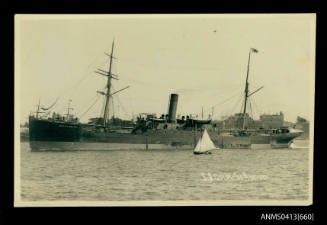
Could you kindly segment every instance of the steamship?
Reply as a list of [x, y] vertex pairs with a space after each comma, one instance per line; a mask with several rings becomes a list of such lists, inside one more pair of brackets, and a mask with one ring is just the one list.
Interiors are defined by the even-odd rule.
[[240, 115], [243, 120], [242, 127], [235, 129], [218, 129], [211, 123], [211, 119], [205, 120], [188, 116], [180, 118], [176, 118], [177, 107], [178, 103], [178, 94], [170, 94], [168, 113], [157, 118], [155, 114], [147, 113], [143, 113], [138, 116], [136, 123], [129, 127], [115, 126], [109, 118], [110, 99], [115, 94], [129, 87], [129, 86], [113, 93], [111, 91], [112, 83], [112, 79], [117, 79], [117, 75], [113, 74], [111, 71], [113, 57], [114, 41], [112, 47], [111, 54], [106, 54], [110, 57], [109, 66], [109, 71], [101, 70], [95, 72], [107, 77], [106, 87], [104, 92], [98, 92], [105, 97], [105, 103], [102, 121], [91, 124], [86, 124], [80, 123], [78, 119], [69, 113], [70, 106], [68, 104], [68, 113], [64, 116], [55, 113], [50, 117], [41, 116], [45, 113], [52, 107], [46, 108], [42, 108], [39, 103], [36, 114], [29, 116], [29, 142], [32, 151], [49, 150], [102, 150], [125, 149], [193, 149], [200, 137], [202, 131], [206, 129], [214, 144], [220, 148], [232, 148], [236, 149], [245, 148], [288, 148], [295, 138], [301, 135], [302, 131], [287, 127], [281, 127], [277, 129], [247, 129], [246, 124], [247, 112], [246, 114], [247, 101], [250, 96], [261, 89], [262, 87], [249, 94], [249, 85], [248, 81], [249, 73], [250, 57], [252, 52], [259, 52], [255, 49], [251, 48], [249, 53], [248, 68], [246, 79], [244, 105], [243, 113]]

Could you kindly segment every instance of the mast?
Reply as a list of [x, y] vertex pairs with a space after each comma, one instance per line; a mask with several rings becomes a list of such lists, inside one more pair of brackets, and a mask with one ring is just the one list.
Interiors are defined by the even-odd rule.
[[37, 106], [36, 119], [38, 119], [38, 114], [40, 113], [39, 108], [40, 110], [40, 100], [39, 98], [39, 102]]
[[104, 71], [106, 70], [99, 69], [96, 71], [95, 72], [99, 74], [107, 77], [107, 83], [105, 88], [107, 89], [106, 92], [98, 91], [97, 92], [105, 96], [105, 105], [103, 115], [103, 126], [106, 127], [109, 114], [110, 97], [111, 97], [115, 94], [130, 87], [130, 86], [125, 87], [113, 93], [111, 93], [111, 88], [112, 84], [111, 83], [112, 79], [119, 80], [117, 77], [118, 77], [118, 75], [111, 72], [112, 70], [112, 63], [113, 59], [118, 59], [113, 56], [114, 46], [114, 41], [113, 39], [112, 45], [111, 54], [104, 53], [110, 57], [109, 70], [110, 71]]
[[35, 118], [38, 119], [40, 113], [46, 113], [39, 110], [41, 109], [39, 108], [43, 109], [40, 104], [40, 98], [38, 103], [39, 104], [34, 106], [37, 106], [37, 111], [34, 113], [36, 113]]
[[69, 120], [70, 110], [72, 110], [74, 109], [70, 107], [70, 104], [72, 100], [70, 99], [68, 103], [67, 116], [67, 120]]
[[[198, 124], [194, 123], [194, 148], [195, 148], [197, 144], [196, 139], [196, 135], [197, 137], [196, 133], [197, 135], [197, 125]], [[194, 122], [194, 121], [193, 120], [193, 122]], [[200, 136], [200, 138], [201, 138], [201, 137]]]
[[245, 97], [244, 101], [243, 116], [243, 130], [245, 126], [245, 116], [246, 112], [247, 102], [249, 95], [249, 84], [248, 80], [249, 74], [250, 60], [251, 56], [251, 52], [257, 53], [258, 51], [258, 50], [254, 48], [250, 48], [248, 59], [247, 73], [245, 87]]
[[109, 71], [107, 77], [107, 87], [106, 85], [107, 90], [106, 95], [105, 106], [103, 118], [104, 122], [104, 127], [106, 127], [107, 123], [109, 108], [109, 103], [111, 87], [111, 82], [112, 74], [111, 76], [112, 63], [113, 55], [114, 45], [114, 41], [113, 39], [112, 46], [111, 54], [109, 55], [110, 57]]
[[203, 105], [202, 108], [201, 119], [203, 119]]

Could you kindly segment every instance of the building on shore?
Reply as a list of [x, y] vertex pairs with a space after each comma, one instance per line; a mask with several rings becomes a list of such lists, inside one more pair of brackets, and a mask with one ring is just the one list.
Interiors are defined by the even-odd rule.
[[217, 129], [242, 129], [243, 127], [243, 120], [244, 120], [244, 128], [251, 129], [276, 129], [285, 126], [290, 127], [294, 127], [295, 124], [284, 120], [284, 116], [283, 112], [279, 112], [281, 113], [273, 114], [263, 114], [261, 115], [259, 120], [255, 120], [250, 117], [246, 112], [245, 116], [245, 120], [243, 118], [243, 114], [242, 113], [238, 113], [223, 119], [223, 120], [218, 121], [214, 121], [213, 123]]
[[310, 125], [309, 121], [299, 116], [297, 117], [297, 121], [294, 128], [299, 129], [303, 131], [302, 135], [300, 137], [304, 139], [308, 139], [309, 137], [309, 131]]
[[281, 111], [279, 114], [264, 114], [260, 116], [260, 119], [262, 128], [266, 129], [270, 129], [279, 128], [283, 126], [284, 124], [284, 115]]
[[250, 114], [246, 113], [243, 119], [243, 113], [238, 113], [218, 121], [214, 121], [213, 123], [217, 129], [242, 129], [243, 127], [243, 120], [244, 122], [244, 127], [247, 128], [256, 128], [254, 127], [259, 126], [261, 125], [256, 123], [258, 122], [254, 120], [248, 115]]

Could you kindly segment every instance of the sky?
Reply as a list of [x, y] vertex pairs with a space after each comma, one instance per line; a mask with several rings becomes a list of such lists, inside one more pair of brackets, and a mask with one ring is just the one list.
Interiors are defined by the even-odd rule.
[[68, 103], [71, 99], [72, 112], [84, 123], [88, 118], [100, 116], [105, 98], [96, 92], [105, 88], [106, 78], [93, 72], [98, 69], [108, 70], [109, 58], [104, 53], [109, 53], [114, 39], [114, 55], [117, 59], [113, 61], [112, 72], [118, 75], [119, 80], [113, 80], [113, 92], [130, 85], [129, 88], [114, 95], [109, 113], [127, 120], [140, 113], [167, 114], [169, 94], [174, 93], [179, 95], [177, 110], [178, 115], [198, 114], [201, 118], [202, 108], [206, 119], [211, 112], [214, 119], [241, 112], [249, 52], [250, 48], [256, 48], [259, 52], [251, 54], [249, 77], [250, 93], [263, 85], [265, 87], [251, 96], [247, 111], [257, 120], [261, 114], [283, 112], [286, 121], [295, 122], [298, 116], [313, 120], [315, 65], [315, 14], [259, 14], [253, 15], [231, 14], [193, 15], [15, 15], [15, 110], [22, 124], [27, 121], [29, 113], [35, 111], [40, 99], [41, 106], [48, 107], [58, 99], [52, 110], [62, 113], [67, 113]]

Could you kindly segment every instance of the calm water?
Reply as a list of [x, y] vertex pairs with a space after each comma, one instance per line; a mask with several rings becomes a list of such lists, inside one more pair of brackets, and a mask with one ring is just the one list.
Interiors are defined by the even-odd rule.
[[28, 143], [21, 143], [21, 199], [30, 201], [67, 200], [92, 200], [96, 201], [137, 200], [252, 200], [261, 199], [304, 200], [308, 198], [308, 150], [306, 141], [297, 141], [295, 149], [239, 150], [217, 150], [211, 155], [194, 155], [190, 150], [171, 150], [139, 151], [135, 150], [113, 151], [47, 152], [31, 152]]

